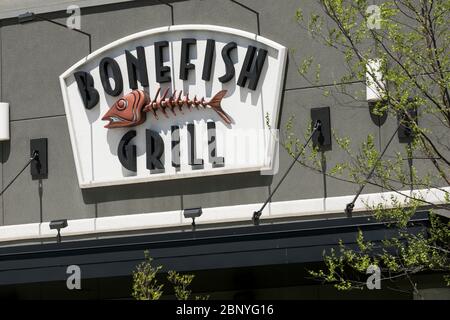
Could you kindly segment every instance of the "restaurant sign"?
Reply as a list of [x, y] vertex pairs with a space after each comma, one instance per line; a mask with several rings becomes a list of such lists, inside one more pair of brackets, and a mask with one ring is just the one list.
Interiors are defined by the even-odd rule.
[[148, 30], [122, 38], [97, 50], [74, 65], [60, 76], [60, 81], [80, 188], [84, 188], [222, 174], [271, 170], [274, 166], [276, 150], [276, 137], [271, 129], [277, 125], [286, 58], [286, 48], [270, 40], [254, 34], [234, 29], [208, 25], [179, 25]]

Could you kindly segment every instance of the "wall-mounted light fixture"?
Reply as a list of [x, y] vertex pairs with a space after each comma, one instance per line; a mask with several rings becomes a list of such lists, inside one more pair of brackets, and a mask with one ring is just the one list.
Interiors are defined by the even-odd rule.
[[57, 243], [61, 243], [61, 237], [60, 230], [67, 227], [68, 226], [67, 219], [62, 219], [60, 220], [54, 220], [50, 222], [49, 226], [51, 230], [57, 230]]
[[[30, 170], [33, 180], [42, 179], [47, 179], [48, 175], [48, 142], [47, 138], [41, 138], [37, 139], [30, 139], [30, 154], [34, 158], [31, 163]], [[37, 152], [37, 156], [33, 155]]]
[[195, 208], [185, 209], [183, 213], [185, 218], [187, 219], [190, 218], [192, 219], [192, 226], [194, 229], [196, 225], [195, 222], [195, 218], [197, 218], [201, 216], [202, 214], [202, 209], [200, 206], [199, 208]]
[[382, 59], [369, 59], [366, 68], [366, 98], [369, 104], [372, 104], [384, 100], [385, 96], [385, 90], [386, 88], [381, 69], [382, 65]]
[[312, 128], [316, 123], [320, 123], [319, 129], [315, 131], [312, 138], [313, 146], [318, 148], [321, 151], [327, 151], [331, 150], [332, 146], [332, 141], [331, 137], [332, 135], [331, 128], [330, 107], [322, 107], [318, 108], [311, 108], [311, 118]]
[[9, 116], [9, 103], [4, 102], [0, 102], [0, 141], [6, 141], [10, 140], [10, 135]]
[[414, 139], [414, 133], [412, 128], [414, 124], [418, 125], [418, 108], [415, 104], [413, 99], [408, 99], [408, 104], [405, 108], [405, 110], [399, 111], [397, 114], [397, 119], [399, 128], [398, 133], [399, 143], [411, 143]]

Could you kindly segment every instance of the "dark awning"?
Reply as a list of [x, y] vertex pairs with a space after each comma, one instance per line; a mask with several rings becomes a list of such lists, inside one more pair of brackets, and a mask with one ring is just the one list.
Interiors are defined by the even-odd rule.
[[[323, 250], [335, 247], [340, 238], [348, 245], [354, 245], [358, 229], [364, 230], [366, 239], [377, 242], [393, 235], [396, 231], [368, 217], [353, 217], [311, 221], [274, 223], [255, 226], [237, 226], [204, 230], [171, 232], [136, 236], [120, 236], [106, 239], [66, 241], [59, 244], [21, 245], [0, 248], [0, 285], [4, 285], [65, 280], [67, 266], [75, 264], [81, 267], [83, 279], [129, 276], [139, 262], [143, 261], [144, 251], [148, 249], [156, 264], [162, 264], [165, 268], [180, 271], [188, 271], [308, 263], [322, 261]], [[424, 228], [428, 221], [427, 211], [414, 216], [409, 227], [411, 232], [418, 232]]]

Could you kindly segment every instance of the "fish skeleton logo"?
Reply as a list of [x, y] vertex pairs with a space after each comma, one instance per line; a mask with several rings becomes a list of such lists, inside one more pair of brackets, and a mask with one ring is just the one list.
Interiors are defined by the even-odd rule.
[[226, 94], [228, 90], [221, 90], [208, 101], [203, 97], [199, 100], [195, 97], [190, 100], [188, 92], [183, 98], [180, 90], [178, 97], [175, 89], [173, 95], [167, 98], [169, 88], [166, 89], [161, 97], [159, 97], [160, 89], [159, 87], [154, 97], [153, 101], [146, 92], [142, 90], [134, 90], [115, 102], [102, 118], [102, 120], [110, 122], [104, 128], [117, 128], [138, 126], [146, 121], [146, 113], [151, 112], [157, 120], [158, 118], [157, 111], [161, 111], [164, 116], [168, 118], [167, 109], [169, 110], [176, 116], [175, 108], [178, 107], [179, 112], [183, 113], [182, 107], [186, 105], [189, 111], [194, 105], [198, 110], [200, 106], [204, 108], [208, 107], [214, 110], [223, 120], [226, 124], [231, 124], [231, 119], [221, 107], [221, 101]]

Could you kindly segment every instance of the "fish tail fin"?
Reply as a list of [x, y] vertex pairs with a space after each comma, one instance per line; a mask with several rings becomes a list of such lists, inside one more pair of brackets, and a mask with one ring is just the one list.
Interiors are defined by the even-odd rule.
[[227, 124], [231, 124], [231, 122], [232, 122], [230, 118], [221, 107], [221, 102], [223, 98], [226, 94], [228, 90], [220, 90], [215, 96], [211, 98], [212, 99], [205, 104], [209, 105]]

